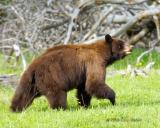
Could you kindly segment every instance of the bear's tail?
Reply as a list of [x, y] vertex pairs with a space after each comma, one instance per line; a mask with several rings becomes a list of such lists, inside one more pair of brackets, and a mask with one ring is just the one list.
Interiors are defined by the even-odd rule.
[[34, 98], [40, 95], [38, 90], [35, 85], [35, 72], [31, 72], [28, 70], [26, 70], [21, 77], [19, 84], [17, 87], [14, 95], [11, 102], [11, 106], [10, 107], [13, 112], [17, 112], [21, 111], [29, 106], [32, 102]]

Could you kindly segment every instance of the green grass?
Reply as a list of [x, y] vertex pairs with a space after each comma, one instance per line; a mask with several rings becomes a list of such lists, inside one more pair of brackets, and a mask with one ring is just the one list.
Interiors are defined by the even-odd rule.
[[[111, 66], [111, 68], [118, 69], [122, 69], [127, 68], [127, 65], [130, 64], [133, 66], [137, 66], [136, 64], [137, 57], [143, 52], [146, 50], [142, 49], [134, 49], [132, 53], [132, 54], [121, 60], [116, 62], [116, 63]], [[154, 62], [155, 62], [154, 68], [156, 69], [160, 69], [160, 53], [155, 52], [157, 51], [153, 51], [150, 53], [145, 55], [142, 59], [139, 65], [138, 65], [139, 67], [143, 67], [147, 65], [148, 63], [153, 61]]]
[[6, 5], [10, 3], [11, 3], [12, 0], [0, 0], [0, 4], [2, 4]]
[[[7, 57], [0, 53], [0, 74], [15, 74], [19, 75], [22, 71], [23, 69], [23, 65], [21, 59], [21, 57], [17, 63], [16, 64], [16, 60], [14, 56], [10, 59], [9, 63], [7, 63]], [[35, 55], [26, 53], [24, 54], [25, 58], [25, 59], [28, 65], [31, 61], [31, 60], [35, 58]]]
[[154, 72], [149, 75], [149, 77], [145, 78], [140, 77], [132, 78], [128, 77], [116, 76], [112, 78], [111, 77], [106, 81], [115, 91], [117, 95], [116, 101], [117, 101], [116, 107], [111, 105], [108, 100], [100, 100], [93, 98], [91, 104], [91, 106], [87, 109], [82, 108], [78, 107], [75, 96], [75, 91], [69, 92], [68, 97], [68, 108], [66, 111], [60, 110], [51, 110], [48, 106], [48, 104], [44, 97], [38, 98], [34, 102], [28, 109], [21, 113], [11, 113], [9, 110], [10, 100], [13, 94], [13, 90], [9, 88], [3, 87], [0, 88], [0, 128], [28, 128], [33, 127], [44, 128], [91, 128], [95, 127], [100, 128], [113, 127], [120, 128], [118, 127], [125, 128], [123, 127], [145, 128], [147, 127], [152, 128], [156, 128], [160, 127], [160, 80], [160, 76]]
[[[95, 98], [92, 99], [91, 106], [87, 109], [78, 106], [75, 95], [75, 90], [68, 93], [68, 107], [66, 111], [60, 110], [53, 110], [49, 108], [46, 99], [43, 97], [36, 99], [30, 107], [26, 110], [21, 113], [13, 113], [9, 111], [10, 100], [14, 93], [14, 89], [0, 85], [0, 128], [107, 128], [156, 128], [160, 127], [160, 74], [157, 73], [155, 69], [160, 69], [160, 56], [157, 52], [153, 52], [149, 56], [145, 56], [142, 62], [142, 67], [146, 65], [150, 61], [156, 61], [155, 65], [153, 70], [148, 77], [144, 78], [139, 76], [134, 78], [128, 76], [124, 76], [116, 75], [117, 76], [107, 78], [106, 83], [114, 89], [116, 93], [116, 105], [112, 106], [108, 100], [99, 100]], [[20, 74], [22, 70], [21, 62], [18, 62], [20, 66], [16, 66], [14, 69], [11, 65], [15, 62], [13, 60], [8, 64], [4, 63], [4, 57], [0, 54], [0, 74], [13, 73]], [[122, 61], [119, 61], [109, 68], [112, 69], [125, 69], [127, 64], [135, 65], [135, 61], [137, 57], [143, 50], [135, 50], [132, 55], [129, 56]], [[27, 61], [30, 62], [32, 55], [27, 56]]]

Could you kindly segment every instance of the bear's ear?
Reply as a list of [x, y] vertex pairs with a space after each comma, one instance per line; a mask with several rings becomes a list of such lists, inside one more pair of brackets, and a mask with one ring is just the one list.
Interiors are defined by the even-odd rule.
[[112, 42], [112, 38], [108, 33], [105, 37], [106, 43], [107, 41], [110, 45]]

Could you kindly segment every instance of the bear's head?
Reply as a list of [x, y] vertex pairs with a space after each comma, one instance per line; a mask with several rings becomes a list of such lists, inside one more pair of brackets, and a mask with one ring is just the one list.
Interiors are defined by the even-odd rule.
[[105, 37], [105, 40], [108, 45], [109, 43], [110, 51], [111, 54], [109, 59], [107, 65], [109, 65], [116, 61], [117, 60], [124, 58], [125, 56], [130, 54], [132, 50], [132, 46], [131, 46], [123, 41], [119, 39], [116, 38], [112, 38], [108, 33]]

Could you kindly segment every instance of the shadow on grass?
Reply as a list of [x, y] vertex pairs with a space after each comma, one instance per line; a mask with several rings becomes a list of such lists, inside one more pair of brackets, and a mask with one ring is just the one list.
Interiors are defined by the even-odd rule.
[[108, 122], [141, 122], [142, 120], [143, 119], [137, 118], [131, 118], [127, 119], [121, 118], [109, 118], [105, 120]]
[[156, 101], [145, 102], [141, 101], [143, 102], [138, 101], [136, 102], [128, 102], [130, 101], [118, 103], [117, 106], [140, 106], [144, 105], [147, 106], [160, 105], [160, 100], [154, 100]]
[[160, 100], [147, 101], [143, 101], [143, 98], [142, 101], [136, 100], [138, 101], [125, 101], [117, 102], [116, 105], [113, 106], [110, 102], [99, 102], [99, 104], [96, 103], [95, 105], [93, 102], [89, 108], [92, 108], [90, 107], [95, 108], [101, 108], [114, 107], [114, 106], [118, 107], [122, 106], [123, 107], [138, 106], [136, 107], [141, 106], [147, 106], [160, 105]]

